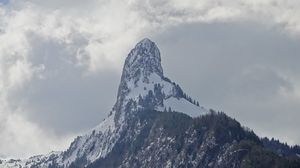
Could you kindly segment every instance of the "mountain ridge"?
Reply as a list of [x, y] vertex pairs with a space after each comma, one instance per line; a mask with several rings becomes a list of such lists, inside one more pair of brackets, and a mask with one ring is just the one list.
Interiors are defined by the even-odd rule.
[[[262, 143], [254, 133], [243, 129], [237, 121], [227, 116], [223, 113], [217, 113], [206, 109], [190, 98], [179, 85], [164, 76], [161, 60], [160, 52], [156, 44], [146, 37], [138, 43], [129, 53], [125, 61], [115, 104], [107, 117], [100, 124], [90, 131], [78, 137], [74, 140], [66, 151], [57, 152], [36, 156], [23, 160], [0, 160], [0, 167], [11, 168], [21, 167], [22, 168], [50, 168], [113, 167], [159, 167], [159, 165], [166, 167], [193, 167], [197, 166], [206, 167], [225, 167], [229, 165], [232, 167], [238, 167], [243, 165], [243, 159], [247, 159], [248, 153], [240, 154], [235, 159], [231, 158], [231, 153], [233, 148], [237, 151], [241, 149], [238, 145], [246, 146], [250, 150], [254, 146], [264, 156], [274, 160], [282, 160], [286, 165], [290, 162], [279, 156], [275, 155], [268, 156], [265, 152]], [[146, 161], [150, 155], [156, 160]], [[168, 147], [167, 151], [161, 150], [162, 147]], [[219, 162], [220, 158], [223, 158], [224, 164]], [[192, 158], [189, 158], [190, 153], [193, 153]], [[244, 145], [239, 143], [245, 141]], [[225, 163], [226, 157], [229, 161]], [[162, 161], [159, 157], [165, 158]], [[158, 141], [164, 139], [164, 142]], [[161, 161], [156, 163], [157, 159]], [[298, 164], [296, 159], [295, 163]]]

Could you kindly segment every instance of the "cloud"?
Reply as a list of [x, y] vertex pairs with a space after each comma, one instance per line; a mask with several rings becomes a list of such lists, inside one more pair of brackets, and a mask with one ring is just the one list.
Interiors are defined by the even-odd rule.
[[[18, 0], [10, 0], [10, 2], [0, 5], [0, 40], [3, 42], [0, 47], [0, 91], [1, 121], [1, 137], [11, 137], [1, 144], [17, 144], [13, 145], [0, 146], [0, 150], [4, 154], [12, 156], [28, 156], [32, 154], [46, 152], [54, 146], [62, 148], [68, 142], [59, 140], [65, 138], [61, 135], [66, 134], [66, 139], [76, 132], [80, 132], [101, 120], [106, 114], [113, 103], [123, 61], [128, 52], [137, 41], [146, 36], [155, 38], [162, 32], [167, 34], [169, 30], [185, 25], [201, 23], [209, 24], [214, 23], [234, 23], [252, 20], [263, 23], [265, 27], [274, 27], [280, 30], [279, 33], [285, 33], [298, 38], [300, 30], [300, 4], [297, 0], [287, 1], [282, 0], [250, 1], [243, 0], [235, 1], [228, 1], [214, 0], [200, 1], [188, 0], [184, 1], [176, 0], [146, 0], [142, 1], [134, 0], [123, 1], [111, 0], [54, 0], [50, 1], [30, 0], [26, 1]], [[298, 66], [293, 62], [280, 63], [274, 62], [276, 66], [264, 69], [259, 66], [248, 67], [245, 62], [239, 66], [246, 66], [244, 74], [234, 73], [238, 82], [240, 78], [245, 82], [265, 79], [261, 85], [269, 84], [268, 80], [277, 81], [269, 87], [260, 89], [267, 95], [276, 91], [292, 100], [299, 97], [299, 89], [295, 86], [298, 80], [294, 78], [295, 72], [284, 71], [284, 75], [273, 71], [279, 67]], [[33, 138], [34, 143], [23, 141], [25, 135]], [[33, 144], [42, 144], [46, 141], [51, 145], [43, 147], [37, 147]], [[230, 54], [235, 55], [239, 54], [232, 51], [226, 51]], [[211, 40], [220, 40], [214, 35]], [[237, 87], [246, 84], [237, 82]], [[203, 43], [210, 42], [208, 37]], [[257, 71], [262, 76], [255, 76]], [[228, 75], [223, 74], [220, 78], [224, 78]], [[69, 121], [72, 114], [74, 121]], [[237, 55], [234, 59], [241, 60]], [[21, 155], [17, 149], [24, 152]], [[226, 95], [221, 95], [225, 100]], [[207, 46], [208, 50], [213, 46]], [[216, 52], [220, 49], [215, 47]], [[250, 85], [249, 91], [253, 89]], [[253, 32], [257, 29], [253, 27]], [[220, 59], [225, 62], [229, 61]], [[257, 59], [252, 62], [261, 60]]]
[[[41, 151], [53, 151], [60, 150], [69, 146], [69, 142], [73, 139], [74, 135], [70, 135], [58, 136], [53, 132], [49, 129], [45, 130], [41, 129], [38, 125], [29, 121], [26, 117], [22, 116], [23, 111], [22, 113], [21, 109], [17, 109], [12, 112], [10, 111], [11, 109], [1, 107], [2, 112], [0, 116], [1, 118], [1, 122], [0, 126], [1, 130], [0, 134], [1, 136], [1, 142], [0, 144], [1, 152], [3, 152], [3, 157], [14, 157], [21, 158], [28, 155], [28, 153], [33, 154], [41, 154]], [[10, 112], [12, 113], [4, 113], [6, 112]]]
[[298, 55], [300, 51], [299, 41], [282, 32], [276, 28], [266, 27], [263, 23], [244, 21], [238, 22], [202, 24], [198, 23], [183, 25], [169, 29], [165, 32], [159, 34], [154, 38], [158, 43], [161, 49], [165, 71], [170, 78], [176, 80], [183, 88], [189, 94], [199, 100], [204, 106], [213, 108], [217, 110], [224, 111], [231, 116], [252, 129], [261, 136], [265, 136], [274, 137], [291, 144], [300, 143], [300, 136], [298, 132], [299, 124], [298, 120], [300, 107], [299, 104], [299, 75], [300, 69], [296, 62], [300, 61]]

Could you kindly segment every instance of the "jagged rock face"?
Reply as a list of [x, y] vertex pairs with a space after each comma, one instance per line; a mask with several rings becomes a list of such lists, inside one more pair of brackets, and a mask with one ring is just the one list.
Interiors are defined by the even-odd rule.
[[129, 101], [128, 99], [133, 99], [140, 95], [136, 95], [131, 97], [128, 96], [134, 89], [139, 87], [140, 83], [149, 84], [149, 79], [150, 75], [156, 75], [160, 78], [164, 77], [163, 76], [163, 70], [161, 66], [161, 59], [159, 50], [155, 44], [155, 43], [146, 38], [139, 42], [130, 52], [125, 61], [121, 78], [121, 80], [118, 91], [117, 100], [116, 105], [115, 103], [114, 109], [116, 112], [116, 122], [117, 122], [124, 108]]
[[134, 49], [132, 49], [125, 61], [125, 63], [123, 69], [121, 80], [118, 91], [118, 97], [117, 95], [118, 100], [126, 95], [130, 92], [128, 84], [129, 86], [132, 81], [136, 88], [138, 83], [140, 80], [144, 83], [148, 83], [149, 85], [149, 77], [151, 74], [155, 74], [162, 78], [163, 76], [163, 70], [161, 64], [161, 59], [159, 50], [155, 44], [155, 43], [151, 41], [148, 39], [144, 39], [136, 45]]
[[163, 77], [163, 70], [161, 64], [161, 59], [160, 52], [158, 48], [155, 43], [146, 38], [147, 39], [144, 39], [136, 45], [134, 49], [132, 49], [125, 61], [124, 68], [123, 67], [122, 81], [127, 81], [132, 79], [136, 80], [134, 81], [140, 80], [140, 77], [143, 77], [143, 82], [149, 83], [149, 79], [148, 81], [147, 78], [150, 74], [155, 73], [161, 77]]
[[123, 121], [126, 116], [126, 112], [131, 112], [139, 108], [160, 110], [158, 111], [164, 111], [170, 108], [174, 111], [179, 111], [184, 112], [186, 108], [190, 110], [189, 116], [198, 116], [207, 112], [207, 110], [202, 107], [197, 107], [196, 102], [193, 102], [183, 91], [180, 86], [173, 82], [171, 80], [164, 76], [161, 64], [161, 59], [160, 52], [156, 44], [149, 39], [145, 38], [136, 45], [130, 52], [127, 58], [126, 58], [118, 91], [117, 101], [113, 109], [116, 113], [115, 118], [115, 122], [118, 124]]

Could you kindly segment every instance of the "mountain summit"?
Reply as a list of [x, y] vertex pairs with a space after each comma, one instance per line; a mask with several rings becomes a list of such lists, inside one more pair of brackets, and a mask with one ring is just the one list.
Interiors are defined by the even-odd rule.
[[208, 112], [203, 107], [199, 107], [199, 103], [193, 100], [184, 93], [180, 86], [173, 82], [171, 80], [164, 76], [161, 64], [161, 59], [160, 52], [156, 44], [147, 38], [145, 38], [137, 44], [130, 52], [126, 58], [118, 91], [117, 101], [113, 109], [116, 114], [116, 121], [125, 119], [123, 113], [126, 112], [126, 107], [132, 106], [127, 111], [140, 108], [147, 109], [154, 109], [160, 111], [170, 110], [181, 112], [188, 112], [188, 114], [195, 117]]
[[168, 111], [186, 112], [192, 116], [199, 116], [208, 112], [202, 107], [201, 107], [183, 92], [179, 86], [164, 76], [161, 64], [161, 59], [159, 50], [155, 43], [146, 38], [135, 45], [126, 58], [118, 91], [117, 100], [108, 117], [101, 122], [95, 129], [83, 136], [78, 137], [71, 145], [69, 149], [63, 154], [65, 156], [61, 159], [64, 166], [68, 166], [79, 158], [85, 158], [87, 163], [91, 163], [97, 159], [106, 157], [107, 154], [110, 153], [120, 138], [122, 134], [128, 125], [128, 123], [139, 111], [144, 110]]
[[136, 45], [131, 51], [125, 61], [125, 62], [123, 70], [122, 80], [125, 78], [135, 78], [138, 74], [144, 76], [142, 77], [146, 77], [153, 73], [155, 73], [160, 76], [162, 77], [163, 75], [163, 70], [161, 64], [161, 59], [160, 52], [156, 44], [147, 38], [145, 38], [137, 44]]
[[[263, 143], [253, 132], [243, 128], [238, 122], [222, 113], [217, 113], [212, 110], [208, 111], [184, 92], [179, 85], [164, 76], [159, 49], [154, 42], [145, 38], [132, 49], [126, 58], [118, 91], [116, 102], [109, 114], [100, 124], [83, 135], [77, 137], [66, 151], [50, 153], [46, 155], [35, 156], [24, 160], [0, 160], [0, 168], [113, 168], [117, 167], [132, 168], [162, 168], [193, 167], [214, 168], [267, 167], [300, 167], [300, 159], [287, 156], [280, 156], [265, 149], [263, 144], [269, 144], [267, 139]], [[284, 152], [294, 156], [300, 155], [300, 150]], [[276, 146], [271, 149], [277, 151]]]

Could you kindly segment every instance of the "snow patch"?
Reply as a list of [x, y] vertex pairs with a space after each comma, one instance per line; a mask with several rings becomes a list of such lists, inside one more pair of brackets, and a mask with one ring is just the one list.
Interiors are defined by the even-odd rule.
[[181, 112], [186, 114], [192, 117], [197, 117], [201, 115], [209, 113], [208, 112], [208, 110], [203, 107], [200, 107], [195, 105], [191, 103], [185, 99], [183, 98], [179, 98], [171, 97], [165, 100], [164, 101], [164, 105], [163, 107], [159, 107], [155, 110], [162, 111], [164, 111], [169, 109], [170, 107], [172, 111]]

